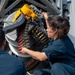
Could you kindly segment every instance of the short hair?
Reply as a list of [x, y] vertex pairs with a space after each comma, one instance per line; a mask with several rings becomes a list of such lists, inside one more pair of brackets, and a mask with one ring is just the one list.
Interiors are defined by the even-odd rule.
[[0, 48], [1, 48], [3, 43], [5, 39], [4, 30], [3, 32], [2, 27], [0, 27]]
[[51, 26], [53, 30], [56, 28], [58, 29], [58, 38], [62, 39], [64, 37], [67, 35], [70, 29], [70, 24], [68, 19], [66, 18], [64, 18], [60, 16], [55, 16], [51, 18], [47, 18], [49, 19], [47, 20], [49, 24], [50, 28]]

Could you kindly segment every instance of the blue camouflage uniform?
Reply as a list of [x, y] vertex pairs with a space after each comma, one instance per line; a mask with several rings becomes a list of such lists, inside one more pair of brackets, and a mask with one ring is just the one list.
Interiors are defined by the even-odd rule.
[[23, 61], [18, 58], [12, 55], [10, 55], [2, 50], [0, 50], [0, 75], [26, 75], [26, 71], [24, 63], [22, 62]]
[[48, 60], [49, 62], [53, 64], [52, 65], [50, 69], [43, 69], [34, 71], [33, 75], [75, 75], [75, 52], [73, 43], [71, 41], [68, 36], [66, 36], [61, 40], [58, 38], [55, 40], [50, 41], [49, 46], [41, 51], [45, 52], [46, 56], [47, 54]]

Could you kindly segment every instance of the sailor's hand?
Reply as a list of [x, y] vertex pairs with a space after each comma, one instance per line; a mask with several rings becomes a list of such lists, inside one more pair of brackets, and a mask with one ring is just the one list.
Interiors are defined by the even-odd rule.
[[48, 14], [46, 12], [42, 12], [43, 15], [45, 20], [49, 19], [48, 18]]
[[27, 54], [26, 52], [28, 49], [24, 47], [22, 47], [22, 51], [21, 49], [18, 53]]

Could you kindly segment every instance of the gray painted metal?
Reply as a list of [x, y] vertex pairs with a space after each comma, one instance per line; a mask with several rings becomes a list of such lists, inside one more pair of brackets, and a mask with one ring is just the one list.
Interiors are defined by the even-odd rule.
[[47, 12], [48, 10], [51, 14], [55, 15], [59, 15], [60, 13], [60, 11], [54, 6], [56, 5], [52, 5], [48, 0], [39, 0], [42, 2], [47, 6]]
[[19, 3], [22, 1], [20, 0], [15, 0], [11, 5], [6, 8], [5, 8], [9, 0], [1, 0], [0, 7], [0, 17], [4, 17], [6, 13], [7, 13]]
[[38, 7], [39, 7], [49, 12], [51, 13], [49, 14], [55, 15], [59, 15], [60, 13], [60, 12], [55, 6], [50, 3], [54, 1], [51, 1], [51, 2], [47, 0], [40, 0], [44, 5], [45, 3], [45, 6], [41, 4], [40, 4], [37, 2], [33, 0], [29, 1], [31, 0], [25, 0], [37, 6]]
[[[46, 5], [42, 5], [42, 4], [35, 1], [36, 0], [30, 0], [32, 1], [28, 0], [24, 0], [30, 3], [35, 5], [35, 6], [39, 7], [44, 10], [49, 12], [50, 14], [55, 15], [59, 15], [60, 13], [60, 11], [56, 8], [58, 7], [56, 7], [50, 3], [53, 1], [43, 0], [39, 0], [44, 4]], [[16, 0], [10, 5], [6, 8], [5, 8], [7, 4], [10, 0], [1, 0], [0, 3], [0, 17], [5, 17], [5, 14], [12, 10], [16, 5], [17, 7], [17, 3], [18, 4], [23, 0]]]
[[31, 3], [37, 6], [38, 7], [39, 7], [47, 11], [47, 10], [46, 6], [43, 5], [33, 0], [29, 1], [31, 0], [26, 0], [26, 1]]
[[69, 35], [74, 45], [75, 48], [75, 0], [68, 0], [72, 3], [69, 4], [69, 8], [68, 8], [70, 12], [69, 15], [70, 21], [69, 19], [70, 22], [70, 26], [71, 24]]

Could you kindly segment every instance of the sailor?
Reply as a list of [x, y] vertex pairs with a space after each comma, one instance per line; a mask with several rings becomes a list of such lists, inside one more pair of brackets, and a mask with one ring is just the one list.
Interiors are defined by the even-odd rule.
[[34, 71], [33, 75], [75, 75], [75, 53], [74, 46], [70, 39], [68, 35], [68, 33], [70, 29], [70, 24], [68, 20], [69, 19], [64, 18], [60, 16], [56, 16], [52, 17], [53, 18], [48, 17], [47, 13], [43, 12], [42, 14], [43, 14], [46, 21], [47, 29], [46, 29], [48, 37], [51, 39], [49, 44], [48, 47], [43, 49], [42, 52], [39, 52], [39, 50], [37, 51], [28, 49], [24, 47], [23, 47], [21, 51], [18, 51], [24, 54], [28, 53], [26, 54], [28, 54], [33, 58], [40, 61], [48, 60], [51, 64], [52, 62], [51, 68], [38, 70]]
[[6, 44], [6, 42], [3, 30], [2, 31], [2, 27], [0, 27], [0, 75], [26, 75], [26, 71], [24, 62], [20, 59], [12, 55], [10, 55], [4, 51], [4, 48]]

